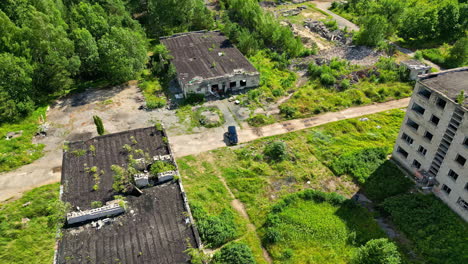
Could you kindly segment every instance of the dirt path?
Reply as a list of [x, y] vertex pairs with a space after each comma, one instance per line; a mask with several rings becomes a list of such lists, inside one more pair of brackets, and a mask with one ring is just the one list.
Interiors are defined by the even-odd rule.
[[[383, 103], [369, 105], [365, 106], [349, 108], [338, 112], [331, 112], [308, 118], [292, 120], [273, 124], [258, 128], [248, 128], [238, 131], [240, 143], [251, 141], [263, 137], [272, 136], [317, 126], [327, 123], [361, 116], [380, 112], [393, 109], [407, 107], [411, 98], [403, 98], [405, 99], [396, 100]], [[174, 152], [176, 157], [180, 157], [188, 155], [196, 154], [225, 146], [222, 133], [218, 133], [215, 131], [208, 131], [201, 134], [196, 134], [177, 136], [171, 138]]]
[[325, 12], [330, 15], [337, 21], [338, 25], [341, 29], [346, 28], [350, 31], [359, 31], [359, 27], [353, 23], [346, 19], [328, 10], [330, 8], [333, 1], [329, 1], [324, 0], [320, 1], [314, 1], [314, 3], [318, 9], [319, 9]]
[[[261, 240], [257, 233], [255, 225], [252, 223], [243, 203], [238, 199], [235, 196], [227, 184], [225, 180], [222, 176], [218, 175], [217, 177], [219, 178], [228, 192], [230, 197], [233, 199], [231, 202], [232, 207], [243, 217], [248, 221], [247, 227], [248, 231], [250, 231], [255, 232], [255, 233], [259, 239], [260, 240]], [[261, 247], [264, 259], [269, 263], [273, 262], [271, 257], [266, 249], [262, 246]]]

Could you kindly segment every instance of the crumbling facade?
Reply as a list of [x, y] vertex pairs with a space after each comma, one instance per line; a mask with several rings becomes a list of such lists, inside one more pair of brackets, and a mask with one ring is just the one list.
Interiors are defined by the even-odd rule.
[[468, 109], [468, 100], [466, 96], [468, 92], [468, 66], [437, 73], [422, 75], [417, 82], [393, 151], [393, 159], [413, 174], [424, 189], [430, 189], [464, 219], [468, 222]]
[[406, 68], [409, 72], [409, 78], [412, 80], [417, 80], [419, 75], [429, 74], [431, 67], [417, 60], [408, 60], [406, 61], [402, 61], [400, 64]]
[[177, 74], [177, 81], [185, 97], [188, 94], [193, 93], [218, 96], [227, 93], [244, 89], [259, 86], [260, 74], [238, 49], [220, 32], [197, 31], [195, 32], [183, 33], [161, 38], [161, 42], [167, 47], [173, 57], [172, 62], [175, 67]]

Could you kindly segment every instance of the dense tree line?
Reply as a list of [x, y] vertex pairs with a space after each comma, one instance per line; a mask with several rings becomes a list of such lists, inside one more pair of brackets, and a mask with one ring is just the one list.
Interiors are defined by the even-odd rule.
[[60, 94], [71, 88], [76, 80], [89, 80], [104, 78], [115, 84], [135, 77], [137, 73], [143, 69], [147, 60], [146, 51], [147, 40], [144, 31], [138, 22], [132, 19], [122, 0], [105, 0], [89, 1], [67, 0], [0, 0], [0, 66], [0, 122], [13, 121], [27, 114], [34, 109], [35, 105], [48, 96]]
[[452, 42], [465, 35], [468, 28], [468, 2], [464, 0], [411, 0], [407, 1], [395, 0], [350, 0], [345, 4], [334, 3], [333, 9], [340, 10], [355, 15], [359, 18], [359, 22], [363, 28], [359, 41], [366, 44], [376, 44], [376, 42], [386, 37], [396, 34], [407, 41], [419, 43], [430, 42]]
[[289, 57], [295, 57], [301, 54], [305, 50], [299, 38], [295, 37], [289, 28], [280, 25], [278, 21], [270, 14], [263, 11], [256, 0], [221, 0], [221, 7], [226, 10], [223, 20], [225, 25], [223, 30], [237, 45], [240, 50], [245, 54], [251, 55], [260, 49], [268, 48], [282, 55]]

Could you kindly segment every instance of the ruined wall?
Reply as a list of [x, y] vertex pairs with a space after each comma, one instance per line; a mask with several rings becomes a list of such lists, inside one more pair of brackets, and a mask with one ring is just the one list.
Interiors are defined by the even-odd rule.
[[[186, 86], [181, 85], [183, 91], [185, 96], [190, 93], [196, 93], [208, 95], [211, 95], [211, 91], [218, 89], [220, 91], [235, 91], [242, 90], [246, 88], [258, 87], [260, 80], [260, 76], [258, 72], [254, 74], [238, 74], [231, 76], [225, 76], [207, 79], [190, 84], [184, 85]], [[241, 82], [245, 80], [245, 86], [241, 86]], [[231, 88], [231, 83], [235, 83], [235, 86]], [[217, 85], [217, 88], [213, 87], [213, 85]]]

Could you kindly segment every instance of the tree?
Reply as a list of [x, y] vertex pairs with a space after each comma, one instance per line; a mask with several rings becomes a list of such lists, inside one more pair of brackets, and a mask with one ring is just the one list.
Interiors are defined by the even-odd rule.
[[452, 40], [460, 35], [463, 31], [461, 29], [460, 20], [459, 3], [451, 1], [446, 1], [442, 3], [443, 7], [439, 9], [438, 14], [438, 28], [439, 38], [443, 39], [444, 41], [448, 41]]
[[359, 248], [356, 256], [354, 257], [353, 262], [355, 264], [397, 264], [401, 263], [400, 255], [395, 244], [389, 241], [385, 237], [380, 239], [374, 239], [369, 241], [364, 245]]
[[72, 29], [76, 29], [83, 28], [88, 30], [94, 37], [99, 38], [109, 31], [108, 17], [102, 6], [97, 3], [92, 5], [89, 3], [81, 2], [77, 5], [72, 5], [70, 12], [70, 25]]
[[105, 132], [102, 120], [99, 116], [93, 116], [93, 119], [96, 126], [97, 132], [100, 135], [104, 135]]
[[233, 242], [226, 246], [221, 249], [214, 257], [215, 263], [224, 264], [252, 264], [256, 263], [251, 249], [250, 250], [249, 246], [243, 243]]
[[277, 141], [275, 142], [269, 143], [265, 148], [264, 153], [266, 156], [272, 160], [278, 161], [282, 161], [286, 159], [287, 157], [287, 150], [286, 143], [281, 141]]
[[24, 117], [32, 111], [34, 107], [34, 103], [31, 98], [33, 95], [32, 78], [33, 68], [27, 60], [23, 58], [17, 57], [9, 53], [0, 53], [0, 100], [1, 104], [0, 111], [0, 122], [14, 121], [20, 117]]
[[383, 16], [379, 15], [372, 15], [363, 20], [362, 27], [360, 31], [356, 36], [355, 40], [358, 44], [363, 45], [372, 46], [376, 46], [383, 42], [385, 38], [388, 26], [386, 20]]
[[147, 59], [145, 38], [140, 33], [131, 31], [124, 28], [112, 27], [110, 31], [99, 40], [98, 45], [99, 49], [101, 70], [106, 78], [113, 83], [121, 83], [136, 78], [138, 73], [144, 69]]
[[80, 73], [89, 76], [95, 76], [98, 72], [99, 60], [99, 56], [98, 47], [96, 42], [94, 38], [88, 30], [84, 28], [75, 29], [72, 33], [72, 37], [74, 41], [75, 49], [76, 53], [79, 57], [81, 62]]
[[448, 60], [448, 64], [453, 67], [462, 67], [460, 66], [468, 65], [468, 36], [465, 36], [457, 41], [454, 45], [450, 50], [450, 54]]

